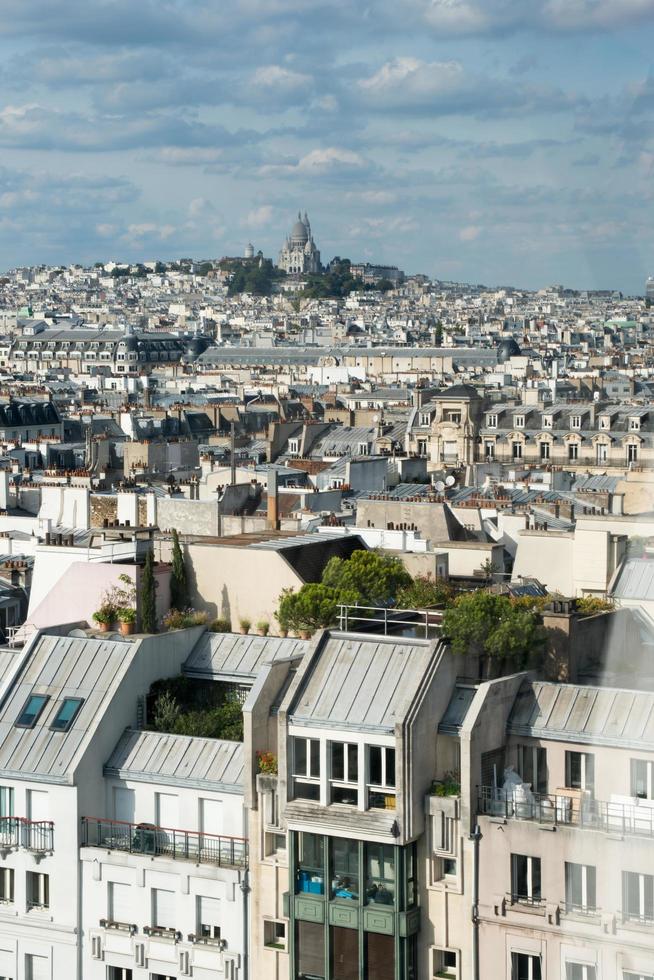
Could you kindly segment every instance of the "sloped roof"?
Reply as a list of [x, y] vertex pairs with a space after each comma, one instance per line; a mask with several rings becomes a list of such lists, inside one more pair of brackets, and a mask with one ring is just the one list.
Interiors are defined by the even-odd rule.
[[295, 693], [288, 713], [291, 723], [393, 733], [395, 724], [402, 721], [434, 657], [434, 645], [425, 641], [378, 638], [367, 640], [354, 639], [334, 632], [327, 639], [322, 649], [316, 653], [312, 669]]
[[116, 776], [138, 781], [199, 788], [241, 794], [243, 790], [243, 745], [239, 742], [127, 729], [122, 736], [104, 767], [104, 776]]
[[617, 598], [624, 599], [654, 600], [654, 559], [627, 559], [622, 565], [612, 590], [612, 595]]
[[623, 689], [524, 681], [508, 718], [507, 733], [563, 741], [628, 747], [644, 750], [654, 750], [654, 693]]
[[204, 632], [183, 667], [186, 675], [230, 682], [244, 682], [253, 681], [264, 664], [276, 660], [303, 655], [308, 646], [307, 641], [291, 638], [254, 636], [230, 633], [218, 634]]
[[[16, 678], [0, 708], [0, 773], [26, 779], [46, 778], [50, 782], [71, 782], [83, 746], [101, 718], [105, 706], [135, 657], [141, 641], [104, 640], [86, 637], [60, 636], [44, 634], [38, 638], [34, 647], [27, 651], [22, 671]], [[50, 726], [64, 697], [82, 698], [83, 702], [69, 730], [65, 732], [51, 731]], [[45, 695], [49, 699], [33, 728], [16, 727], [17, 720], [30, 695]]]

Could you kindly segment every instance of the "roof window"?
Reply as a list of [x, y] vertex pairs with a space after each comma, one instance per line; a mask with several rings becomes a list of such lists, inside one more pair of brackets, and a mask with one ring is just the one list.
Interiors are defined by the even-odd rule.
[[65, 732], [70, 728], [83, 703], [83, 699], [79, 698], [64, 698], [50, 726], [51, 730]]
[[31, 695], [25, 704], [15, 723], [17, 727], [33, 728], [48, 700], [48, 696], [44, 695]]

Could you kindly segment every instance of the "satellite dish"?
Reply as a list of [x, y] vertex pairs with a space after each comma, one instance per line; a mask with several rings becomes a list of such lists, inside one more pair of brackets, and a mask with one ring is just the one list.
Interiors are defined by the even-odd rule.
[[440, 493], [444, 491], [445, 489], [445, 484], [444, 482], [439, 480], [435, 483], [435, 487], [436, 491]]
[[448, 475], [445, 480], [445, 484], [447, 487], [451, 487], [455, 485], [456, 481], [455, 477], [451, 475]]

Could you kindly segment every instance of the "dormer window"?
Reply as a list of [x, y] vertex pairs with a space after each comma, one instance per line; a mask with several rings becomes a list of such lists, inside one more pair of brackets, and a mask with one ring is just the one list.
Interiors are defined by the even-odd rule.
[[295, 438], [291, 438], [293, 439], [289, 439], [288, 445], [288, 449], [290, 453], [295, 454], [299, 454], [299, 439]]
[[611, 421], [610, 416], [600, 416], [599, 421], [599, 426], [600, 430], [606, 431], [610, 430]]
[[368, 455], [369, 450], [369, 446], [367, 442], [363, 442], [358, 444], [358, 455]]
[[431, 418], [429, 413], [421, 413], [420, 418], [420, 426], [426, 426], [430, 425]]
[[630, 431], [640, 431], [640, 417], [631, 417], [629, 420], [629, 427]]
[[498, 418], [497, 414], [489, 414], [487, 417], [487, 428], [497, 428]]
[[578, 415], [570, 416], [570, 425], [571, 429], [581, 429], [582, 425], [582, 416]]
[[543, 418], [543, 428], [548, 429], [553, 429], [553, 415], [544, 415]]
[[521, 429], [525, 427], [525, 415], [514, 416], [514, 424], [515, 428]]

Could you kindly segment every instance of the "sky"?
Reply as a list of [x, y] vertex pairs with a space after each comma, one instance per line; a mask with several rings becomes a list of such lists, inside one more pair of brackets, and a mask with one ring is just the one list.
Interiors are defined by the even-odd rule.
[[324, 262], [336, 256], [390, 264], [441, 279], [536, 288], [556, 283], [576, 288], [609, 288], [642, 294], [646, 275], [654, 275], [654, 0], [165, 0], [3, 0], [0, 4], [0, 267], [240, 255], [248, 242], [274, 258], [300, 209], [307, 211]]

